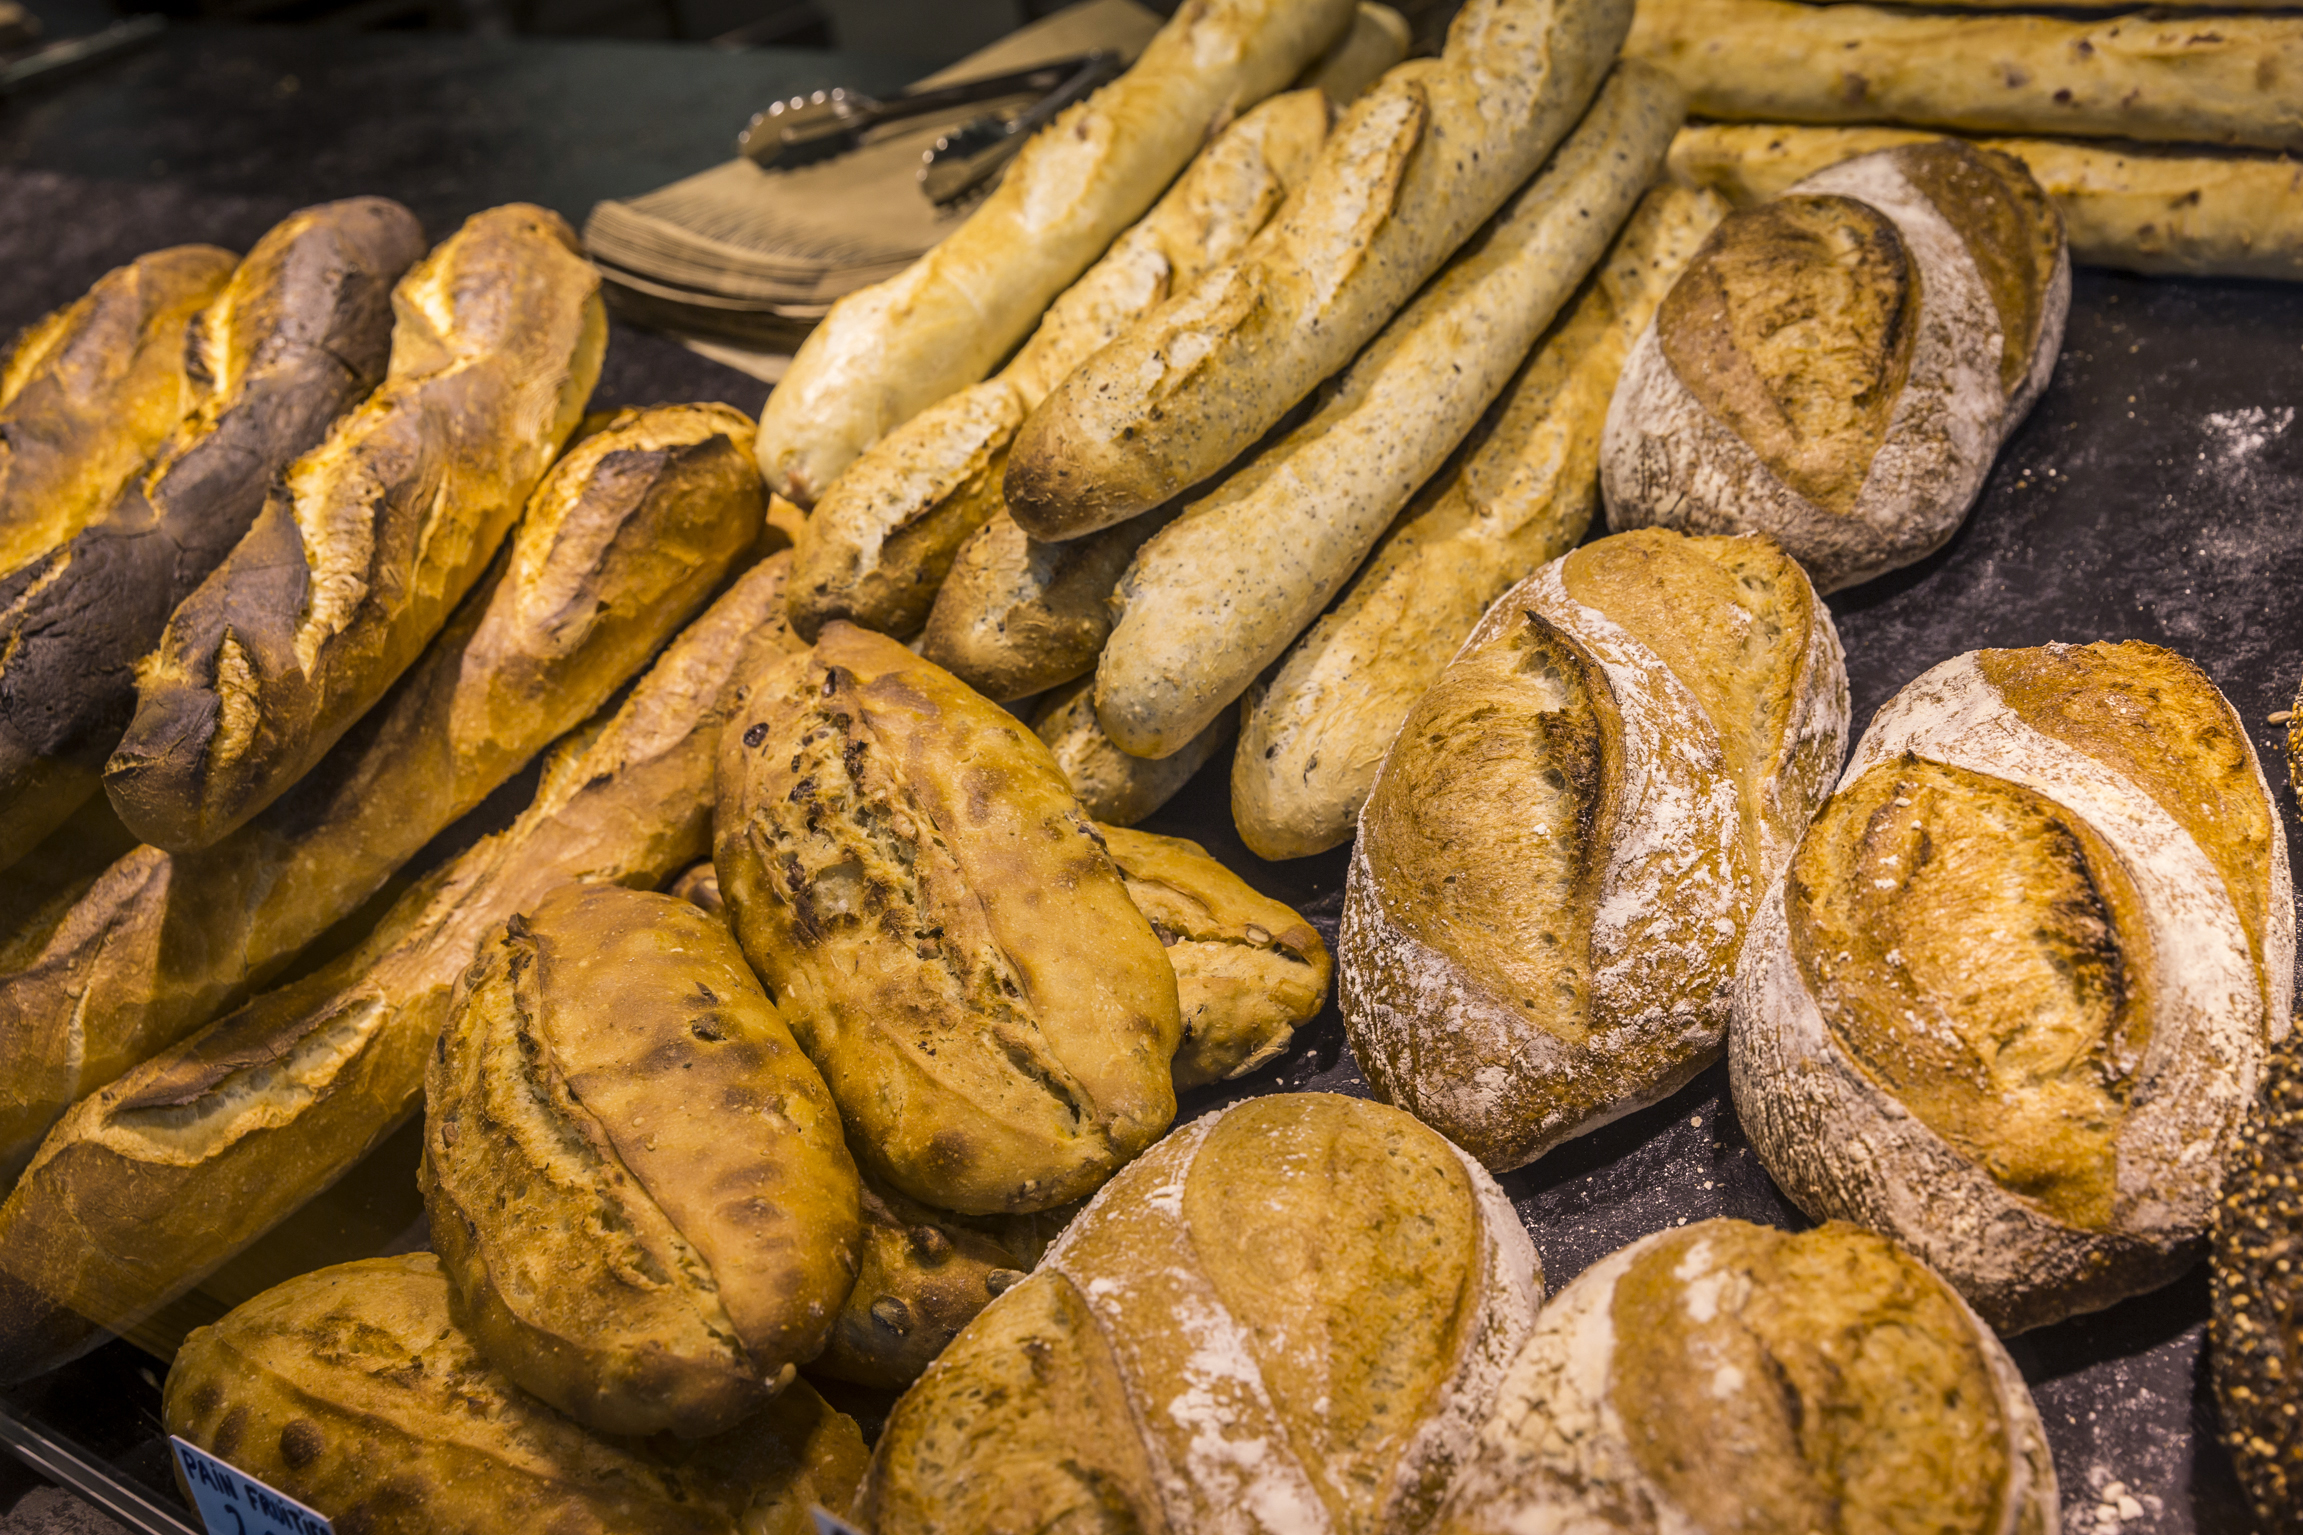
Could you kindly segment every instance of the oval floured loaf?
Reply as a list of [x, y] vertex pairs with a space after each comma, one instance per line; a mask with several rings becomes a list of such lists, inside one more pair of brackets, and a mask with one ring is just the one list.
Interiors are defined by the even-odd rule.
[[1815, 1218], [1847, 1218], [1893, 1235], [1945, 1276], [2002, 1333], [2098, 1308], [2172, 1280], [2195, 1260], [2269, 1038], [2287, 1030], [2296, 934], [2284, 834], [2242, 721], [2197, 667], [2158, 647], [2132, 643], [1970, 652], [1926, 672], [1879, 711], [1830, 801], [1754, 919], [1737, 978], [1731, 1052], [1736, 1106], [1760, 1158], [1794, 1201]]
[[1748, 913], [1825, 794], [1845, 744], [1847, 698], [1843, 659], [1828, 613], [1797, 566], [1766, 538], [1694, 538], [1646, 529], [1600, 541], [1553, 562], [1500, 598], [1401, 728], [1361, 814], [1339, 938], [1340, 996], [1354, 1054], [1375, 1089], [1499, 1170], [1520, 1165], [1567, 1139], [1669, 1094], [1716, 1057], [1727, 1022], [1727, 992]]
[[1662, 525], [1698, 532], [1773, 533], [1827, 592], [1921, 559], [1950, 539], [1974, 501], [1999, 447], [2045, 386], [2060, 348], [2071, 283], [2061, 217], [2018, 160], [1954, 140], [1934, 140], [1853, 158], [1801, 181], [1779, 199], [1731, 215], [1707, 240], [1634, 346], [1612, 400], [1601, 449], [1602, 481], [1611, 527]]

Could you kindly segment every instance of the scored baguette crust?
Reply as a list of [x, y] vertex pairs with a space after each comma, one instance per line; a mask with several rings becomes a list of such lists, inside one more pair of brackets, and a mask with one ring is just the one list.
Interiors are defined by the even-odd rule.
[[675, 640], [613, 715], [578, 732], [548, 763], [534, 800], [509, 829], [474, 846], [404, 894], [360, 948], [304, 980], [263, 996], [78, 1102], [51, 1133], [0, 1210], [0, 1378], [19, 1379], [51, 1369], [183, 1292], [334, 1182], [410, 1114], [457, 979], [484, 933], [564, 884], [589, 879], [653, 888], [701, 855], [709, 843], [712, 764], [721, 728], [770, 654], [795, 644], [781, 619], [788, 554], [751, 570]]
[[1231, 744], [1238, 723], [1235, 711], [1223, 710], [1183, 749], [1157, 760], [1133, 756], [1121, 750], [1103, 730], [1095, 714], [1092, 676], [1059, 688], [1040, 709], [1033, 723], [1034, 731], [1047, 746], [1085, 810], [1096, 821], [1129, 827], [1151, 815], [1183, 788], [1204, 767]]
[[176, 852], [210, 845], [263, 808], [301, 777], [410, 665], [484, 571], [527, 498], [577, 424], [598, 375], [607, 336], [598, 278], [558, 214], [517, 203], [476, 214], [396, 285], [391, 361], [384, 384], [287, 472], [244, 539], [171, 617], [158, 654], [139, 672], [136, 716], [105, 770], [105, 785], [124, 822], [147, 841]]
[[[1908, 755], [2019, 785], [2068, 810], [2105, 842], [2137, 892], [2148, 932], [2145, 993], [2153, 999], [2150, 1035], [2117, 1137], [2113, 1218], [2100, 1230], [2067, 1223], [2009, 1189], [1890, 1094], [1832, 1036], [1790, 941], [1784, 880], [1762, 900], [1736, 976], [1731, 1066], [1738, 1113], [1763, 1161], [1794, 1201], [1816, 1218], [1847, 1218], [1892, 1234], [1939, 1271], [2001, 1332], [2019, 1331], [2104, 1306], [2172, 1280], [2196, 1259], [2219, 1188], [2221, 1164], [2255, 1088], [2267, 1040], [2285, 1034], [2294, 967], [2294, 913], [2283, 831], [2273, 808], [2260, 961], [2224, 878], [2195, 840], [2144, 788], [2082, 749], [2036, 730], [2001, 695], [1969, 653], [1929, 670], [1884, 705], [1856, 749], [1841, 786]], [[2248, 759], [2267, 804], [2270, 796], [2249, 746]], [[2247, 741], [2235, 719], [2228, 734]]]
[[1338, 372], [1538, 166], [1581, 117], [1611, 65], [1631, 20], [1628, 0], [1472, 0], [1452, 22], [1442, 59], [1409, 61], [1389, 71], [1336, 128], [1299, 199], [1232, 261], [1202, 276], [1078, 369], [1040, 405], [1018, 434], [1003, 484], [1010, 508], [1027, 532], [1049, 541], [1079, 536], [1145, 511], [1216, 473], [1262, 437], [1321, 381]]
[[760, 469], [774, 491], [810, 508], [864, 451], [929, 405], [978, 380], [1027, 333], [1048, 306], [1145, 209], [1214, 132], [1259, 100], [1281, 89], [1353, 24], [1354, 0], [1191, 0], [1162, 28], [1126, 73], [1056, 119], [1027, 143], [988, 198], [935, 248], [898, 276], [842, 298], [807, 338], [763, 410], [757, 446]]

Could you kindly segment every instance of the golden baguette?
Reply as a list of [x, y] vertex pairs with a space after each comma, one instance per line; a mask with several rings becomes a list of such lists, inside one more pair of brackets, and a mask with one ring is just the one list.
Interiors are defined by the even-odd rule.
[[1256, 442], [1321, 381], [1338, 371], [1535, 170], [1581, 116], [1606, 75], [1629, 23], [1629, 0], [1472, 0], [1452, 22], [1443, 58], [1408, 61], [1388, 73], [1334, 131], [1302, 195], [1235, 260], [1204, 275], [1072, 374], [1025, 422], [1012, 449], [1003, 487], [1011, 509], [1025, 530], [1044, 540], [1075, 537], [1148, 510], [1214, 474]]
[[384, 384], [291, 468], [238, 546], [172, 616], [158, 653], [140, 672], [136, 716], [105, 770], [105, 786], [124, 822], [147, 841], [176, 852], [210, 845], [270, 803], [305, 773], [417, 657], [488, 565], [526, 499], [576, 426], [598, 375], [607, 337], [597, 275], [556, 213], [512, 204], [476, 214], [397, 284], [391, 358]]
[[1437, 679], [1489, 604], [1505, 589], [1580, 541], [1597, 505], [1599, 435], [1628, 350], [1696, 248], [1727, 210], [1720, 198], [1704, 190], [1664, 186], [1649, 191], [1571, 310], [1557, 321], [1498, 405], [1473, 450], [1417, 493], [1337, 604], [1296, 641], [1272, 679], [1249, 690], [1231, 776], [1233, 818], [1245, 843], [1265, 859], [1307, 856], [1347, 841], [1387, 747], [1417, 698]]
[[1221, 750], [1230, 745], [1237, 727], [1236, 711], [1224, 710], [1185, 748], [1159, 760], [1131, 756], [1114, 745], [1095, 717], [1092, 675], [1054, 690], [1034, 715], [1033, 730], [1048, 747], [1087, 813], [1096, 821], [1125, 827], [1137, 823], [1164, 805]]
[[1688, 89], [1694, 114], [1721, 119], [1834, 123], [1905, 123], [1977, 132], [2123, 138], [2291, 149], [2303, 146], [2303, 16], [2124, 16], [2101, 21], [2026, 15], [1915, 14], [1856, 4], [1806, 5], [1780, 0], [1643, 0], [1624, 53], [1671, 70]]
[[1511, 378], [1542, 331], [1597, 261], [1658, 169], [1681, 116], [1681, 93], [1668, 76], [1640, 64], [1619, 67], [1561, 150], [1500, 216], [1354, 363], [1310, 419], [1144, 544], [1113, 595], [1118, 619], [1097, 665], [1095, 709], [1103, 728], [1123, 751], [1148, 758], [1169, 755], [1195, 738], [1317, 617], [1416, 489], [1436, 472]]
[[263, 984], [316, 937], [360, 906], [433, 837], [473, 808], [555, 738], [590, 716], [707, 598], [759, 532], [763, 492], [748, 452], [751, 419], [724, 405], [629, 409], [565, 454], [530, 500], [500, 576], [470, 599], [420, 662], [295, 790], [210, 849], [180, 855], [142, 846], [120, 858], [77, 901], [0, 949], [0, 1188], [15, 1177], [54, 1121], [75, 1101], [170, 1044]]
[[[1983, 138], [1976, 143], [2021, 161], [2061, 211], [2073, 262], [2150, 273], [2303, 280], [2303, 164], [2285, 156], [2031, 138]], [[1940, 137], [1932, 131], [1900, 128], [1692, 123], [1676, 137], [1668, 163], [1673, 178], [1687, 185], [1710, 187], [1741, 207], [1772, 198], [1808, 175], [1864, 153]]]
[[954, 231], [903, 273], [840, 299], [806, 339], [763, 410], [758, 441], [760, 468], [774, 491], [810, 508], [864, 450], [928, 406], [982, 378], [1031, 328], [1051, 301], [1144, 212], [1216, 129], [1262, 98], [1283, 88], [1351, 26], [1353, 0], [1202, 0], [1177, 12], [1124, 75], [1063, 113], [1027, 143], [988, 198]]
[[1298, 88], [1319, 90], [1337, 111], [1354, 101], [1407, 56], [1413, 46], [1412, 30], [1402, 13], [1387, 5], [1360, 0], [1351, 23], [1341, 37], [1295, 81]]
[[792, 642], [780, 618], [787, 554], [752, 569], [680, 635], [613, 715], [588, 727], [551, 759], [532, 803], [509, 829], [474, 846], [402, 896], [363, 947], [302, 981], [262, 996], [76, 1104], [51, 1133], [0, 1210], [0, 1377], [18, 1379], [53, 1368], [180, 1294], [335, 1181], [413, 1110], [454, 987], [484, 933], [565, 883], [591, 879], [652, 888], [701, 855], [710, 841], [712, 768], [721, 726], [770, 656]]

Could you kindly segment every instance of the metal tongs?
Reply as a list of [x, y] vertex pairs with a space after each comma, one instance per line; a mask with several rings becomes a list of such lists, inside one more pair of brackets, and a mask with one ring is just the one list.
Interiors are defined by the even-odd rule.
[[913, 92], [885, 101], [839, 87], [777, 102], [754, 116], [737, 141], [738, 153], [767, 168], [788, 168], [856, 148], [868, 131], [887, 124], [965, 106], [1013, 98], [1039, 97], [1030, 109], [1010, 119], [986, 114], [945, 133], [924, 156], [918, 179], [927, 197], [940, 205], [958, 199], [996, 174], [1038, 127], [1121, 71], [1118, 54], [1101, 49], [1016, 72]]

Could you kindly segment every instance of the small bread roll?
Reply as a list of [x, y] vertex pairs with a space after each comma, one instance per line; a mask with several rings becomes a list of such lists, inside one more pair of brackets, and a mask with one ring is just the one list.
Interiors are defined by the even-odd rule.
[[2166, 1284], [2195, 1261], [2268, 1038], [2287, 1032], [2295, 952], [2294, 910], [2284, 833], [2243, 722], [2197, 667], [2158, 647], [2135, 643], [1971, 652], [1928, 671], [1879, 710], [1840, 783], [1754, 919], [1737, 974], [1731, 1052], [1736, 1108], [1757, 1152], [1782, 1189], [1812, 1217], [1851, 1219], [1894, 1236], [1946, 1277], [2003, 1334], [2045, 1324]]
[[1696, 255], [1634, 347], [1610, 405], [1601, 452], [1602, 483], [1611, 527], [1666, 526], [1699, 532], [1771, 532], [1827, 593], [1921, 559], [1950, 539], [1974, 501], [1999, 447], [2045, 386], [2060, 348], [2071, 280], [2060, 217], [2018, 161], [1949, 139], [1857, 157], [1804, 180], [1782, 198], [1729, 216]]

